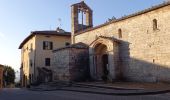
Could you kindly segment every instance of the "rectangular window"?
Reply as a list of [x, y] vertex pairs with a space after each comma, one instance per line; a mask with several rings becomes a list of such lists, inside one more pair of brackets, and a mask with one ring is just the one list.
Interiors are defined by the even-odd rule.
[[153, 30], [157, 30], [158, 28], [158, 26], [157, 19], [154, 19], [153, 22]]
[[47, 41], [43, 41], [43, 50], [52, 50], [53, 48], [53, 42]]
[[51, 65], [50, 60], [50, 58], [45, 58], [45, 66], [50, 66]]

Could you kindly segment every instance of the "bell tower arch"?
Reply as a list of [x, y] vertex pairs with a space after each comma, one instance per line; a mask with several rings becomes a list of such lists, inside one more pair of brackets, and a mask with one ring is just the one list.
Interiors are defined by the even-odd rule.
[[74, 3], [71, 7], [71, 26], [72, 40], [72, 44], [75, 43], [74, 35], [80, 31], [85, 30], [85, 29], [93, 27], [93, 19], [92, 21], [93, 17], [93, 11], [86, 5], [84, 1], [82, 1], [82, 2], [75, 4]]

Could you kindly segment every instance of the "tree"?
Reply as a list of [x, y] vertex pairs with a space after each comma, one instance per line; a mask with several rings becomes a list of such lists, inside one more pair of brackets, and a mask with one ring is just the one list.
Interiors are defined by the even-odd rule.
[[10, 66], [4, 66], [4, 81], [6, 84], [7, 85], [14, 84], [15, 82], [15, 73], [14, 69]]

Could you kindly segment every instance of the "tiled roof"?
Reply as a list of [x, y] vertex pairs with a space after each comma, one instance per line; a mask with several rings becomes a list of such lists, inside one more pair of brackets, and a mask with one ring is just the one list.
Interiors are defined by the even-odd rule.
[[19, 49], [21, 49], [26, 42], [34, 36], [37, 35], [46, 35], [59, 36], [65, 36], [70, 37], [71, 35], [71, 33], [69, 32], [60, 33], [56, 31], [35, 31], [31, 32], [31, 33], [28, 37], [24, 39], [22, 43], [20, 44]]
[[65, 49], [70, 48], [84, 49], [88, 49], [89, 46], [81, 42], [80, 42], [78, 43], [77, 43], [67, 46], [60, 48], [59, 48], [55, 50], [52, 51], [55, 52]]
[[101, 36], [100, 36], [96, 37], [96, 38], [93, 42], [92, 41], [90, 45], [91, 45], [97, 41], [97, 40], [101, 38], [105, 39], [119, 43], [122, 41], [120, 40], [119, 40], [113, 37]]
[[78, 35], [89, 31], [97, 29], [110, 24], [124, 20], [129, 18], [144, 14], [145, 13], [158, 9], [159, 9], [166, 6], [170, 5], [170, 1], [166, 2], [165, 2], [161, 4], [157, 5], [147, 9], [137, 12], [133, 14], [128, 15], [118, 19], [116, 19], [112, 21], [99, 25], [95, 27], [89, 28], [78, 32], [74, 35]]
[[106, 39], [120, 43], [119, 42], [121, 41], [113, 37], [101, 36], [99, 36], [99, 38], [103, 38]]

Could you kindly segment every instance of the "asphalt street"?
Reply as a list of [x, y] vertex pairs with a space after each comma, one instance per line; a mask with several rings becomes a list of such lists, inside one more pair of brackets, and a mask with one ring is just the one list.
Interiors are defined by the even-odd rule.
[[99, 94], [87, 93], [79, 92], [67, 91], [63, 91], [59, 90], [55, 91], [31, 91], [26, 89], [14, 88], [12, 89], [4, 89], [0, 90], [0, 100], [170, 100], [170, 94], [168, 93], [164, 94], [152, 95], [145, 95], [135, 96], [137, 95], [131, 96], [124, 96], [106, 95]]

